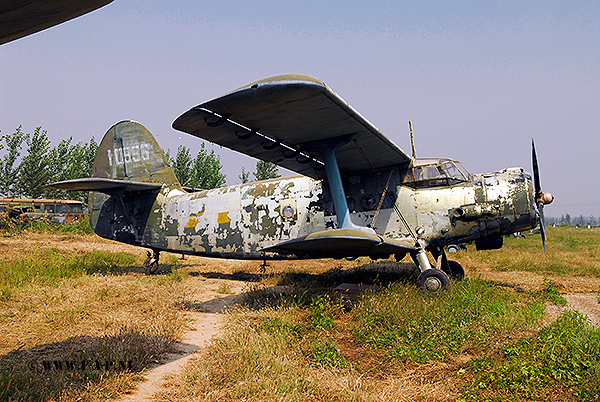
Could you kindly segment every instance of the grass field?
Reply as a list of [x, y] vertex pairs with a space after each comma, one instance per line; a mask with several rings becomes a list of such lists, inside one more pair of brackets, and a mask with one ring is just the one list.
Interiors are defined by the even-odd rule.
[[[548, 253], [543, 253], [539, 236], [529, 236], [525, 239], [506, 238], [502, 250], [476, 252], [474, 248], [451, 256], [465, 265], [467, 280], [452, 284], [451, 291], [435, 297], [418, 292], [414, 285], [415, 266], [407, 260], [398, 265], [389, 261], [371, 263], [365, 258], [353, 262], [329, 260], [271, 263], [264, 274], [258, 262], [201, 259], [197, 257], [183, 261], [172, 255], [163, 256], [164, 270], [158, 275], [146, 277], [139, 268], [145, 253], [140, 249], [116, 249], [108, 242], [99, 242], [84, 229], [57, 233], [55, 228], [41, 227], [5, 233], [0, 246], [8, 251], [30, 243], [20, 252], [3, 253], [0, 262], [0, 400], [109, 400], [132, 389], [144, 368], [173, 351], [186, 328], [185, 310], [198, 303], [198, 295], [210, 288], [212, 297], [221, 297], [232, 293], [231, 278], [250, 280], [243, 302], [227, 316], [227, 325], [221, 336], [196, 356], [179, 375], [172, 376], [155, 398], [159, 400], [255, 401], [296, 400], [378, 401], [392, 400], [600, 400], [600, 332], [577, 313], [569, 313], [550, 323], [543, 319], [547, 305], [565, 304], [561, 294], [577, 291], [600, 292], [600, 230], [549, 227]], [[381, 291], [363, 294], [350, 309], [330, 289], [343, 282], [379, 285]]]

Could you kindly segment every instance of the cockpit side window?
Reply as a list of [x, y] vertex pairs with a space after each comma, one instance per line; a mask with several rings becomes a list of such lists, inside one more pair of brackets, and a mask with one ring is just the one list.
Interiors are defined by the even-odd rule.
[[454, 185], [469, 180], [469, 174], [459, 162], [446, 160], [439, 163], [416, 166], [409, 170], [405, 176], [404, 181], [406, 185], [417, 188], [428, 187], [436, 187]]

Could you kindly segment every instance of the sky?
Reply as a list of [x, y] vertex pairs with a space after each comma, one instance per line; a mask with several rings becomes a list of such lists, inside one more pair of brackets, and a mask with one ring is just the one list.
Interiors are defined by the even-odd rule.
[[[55, 146], [61, 139], [72, 136], [75, 142], [100, 141], [106, 131], [120, 120], [135, 120], [147, 126], [162, 147], [174, 153], [179, 145], [186, 145], [195, 156], [201, 140], [171, 128], [172, 121], [190, 108], [258, 79], [285, 73], [307, 74], [323, 81], [409, 154], [411, 150], [408, 120], [412, 121], [418, 157], [446, 157], [457, 159], [472, 173], [485, 173], [519, 165], [531, 173], [531, 138], [535, 138], [543, 190], [555, 194], [555, 202], [544, 209], [547, 216], [600, 216], [600, 1], [587, 1], [398, 1], [285, 1], [116, 0], [104, 8], [52, 28], [0, 46], [0, 134], [12, 133], [20, 124], [26, 133], [41, 125]], [[256, 160], [217, 146], [210, 146], [220, 156], [227, 184], [236, 184], [242, 167], [253, 172]]]

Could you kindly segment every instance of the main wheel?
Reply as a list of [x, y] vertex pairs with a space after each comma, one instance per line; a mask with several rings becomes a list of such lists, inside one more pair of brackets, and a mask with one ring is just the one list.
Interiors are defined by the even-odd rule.
[[447, 266], [442, 266], [443, 269], [446, 274], [451, 278], [455, 280], [460, 280], [464, 279], [465, 275], [465, 273], [463, 268], [460, 263], [456, 262], [458, 261], [448, 260], [447, 262]]
[[417, 280], [417, 286], [422, 290], [432, 294], [436, 294], [442, 291], [448, 290], [450, 287], [450, 280], [448, 276], [442, 271], [438, 269], [427, 269], [420, 274]]

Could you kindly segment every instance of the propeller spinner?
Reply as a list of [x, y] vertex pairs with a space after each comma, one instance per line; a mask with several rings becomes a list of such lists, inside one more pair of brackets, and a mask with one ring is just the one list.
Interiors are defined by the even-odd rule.
[[546, 249], [546, 235], [545, 222], [543, 210], [544, 205], [547, 205], [553, 202], [554, 196], [550, 193], [546, 193], [542, 192], [541, 187], [539, 176], [539, 171], [537, 159], [534, 142], [532, 137], [532, 154], [533, 172], [534, 178], [535, 200], [538, 212], [540, 219], [540, 227], [543, 246], [545, 253]]

